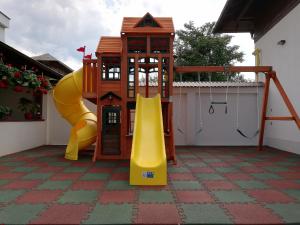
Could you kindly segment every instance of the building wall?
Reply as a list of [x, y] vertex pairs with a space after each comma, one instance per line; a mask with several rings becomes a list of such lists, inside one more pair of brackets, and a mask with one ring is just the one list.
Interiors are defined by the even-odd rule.
[[[257, 137], [250, 139], [243, 138], [236, 130], [237, 114], [237, 88], [230, 88], [228, 98], [228, 113], [225, 114], [225, 105], [215, 105], [215, 113], [211, 115], [208, 113], [210, 105], [209, 88], [201, 88], [201, 96], [199, 101], [198, 88], [182, 88], [181, 105], [179, 102], [179, 88], [174, 88], [174, 120], [175, 144], [177, 145], [222, 146], [257, 145]], [[258, 128], [257, 100], [256, 89], [255, 87], [247, 88], [240, 88], [239, 115], [239, 126], [242, 131], [251, 137], [257, 130]], [[212, 91], [214, 100], [221, 101], [225, 99], [225, 88], [213, 88]], [[259, 105], [261, 101], [261, 88], [259, 88]], [[201, 133], [198, 131], [202, 129]]]
[[[299, 24], [300, 18], [300, 3], [284, 18], [267, 33], [256, 43], [256, 47], [261, 49], [261, 57], [262, 65], [271, 65], [277, 73], [278, 77], [289, 97], [299, 115], [300, 113], [300, 94], [299, 90], [300, 82], [299, 66], [300, 52], [300, 28]], [[265, 140], [265, 144], [288, 151], [300, 154], [300, 132], [295, 123], [286, 121], [268, 121], [266, 127]], [[274, 84], [271, 84], [268, 108], [268, 115], [290, 115], [283, 102]], [[276, 43], [281, 40], [286, 40], [286, 45], [280, 45]]]

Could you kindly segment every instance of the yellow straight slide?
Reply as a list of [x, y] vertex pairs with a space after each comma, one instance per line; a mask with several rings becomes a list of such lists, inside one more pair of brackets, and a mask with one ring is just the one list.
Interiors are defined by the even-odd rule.
[[162, 115], [160, 95], [159, 94], [152, 98], [144, 98], [138, 94], [137, 96], [135, 120], [133, 137], [130, 166], [130, 185], [167, 185], [167, 163], [165, 150], [164, 135]]
[[78, 151], [87, 147], [94, 143], [96, 141], [97, 131], [97, 118], [84, 104], [82, 98], [83, 72], [82, 74], [82, 68], [79, 70], [71, 73], [63, 77], [57, 84], [53, 90], [53, 98], [56, 108], [63, 118], [65, 119], [73, 126], [71, 130], [69, 141], [65, 154], [65, 158], [71, 160], [78, 160]]

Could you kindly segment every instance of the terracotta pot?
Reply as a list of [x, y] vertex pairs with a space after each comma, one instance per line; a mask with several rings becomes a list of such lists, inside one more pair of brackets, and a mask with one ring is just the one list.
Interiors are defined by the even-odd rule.
[[32, 120], [33, 118], [33, 114], [30, 112], [28, 112], [24, 114], [25, 119], [28, 120]]

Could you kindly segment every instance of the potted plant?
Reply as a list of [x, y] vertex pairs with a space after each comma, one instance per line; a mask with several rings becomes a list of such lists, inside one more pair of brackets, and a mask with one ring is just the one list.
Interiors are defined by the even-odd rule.
[[12, 109], [10, 107], [6, 106], [0, 105], [0, 120], [6, 120], [10, 117], [12, 113]]
[[32, 120], [33, 118], [33, 114], [32, 110], [33, 102], [30, 100], [26, 98], [22, 97], [23, 98], [20, 98], [18, 105], [18, 107], [24, 114], [25, 119], [28, 120]]

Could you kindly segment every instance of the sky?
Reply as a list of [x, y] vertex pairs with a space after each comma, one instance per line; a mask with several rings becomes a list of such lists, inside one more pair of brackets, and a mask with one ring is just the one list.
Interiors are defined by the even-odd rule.
[[[130, 16], [142, 17], [146, 12], [150, 12], [154, 16], [173, 17], [174, 26], [176, 30], [182, 29], [184, 24], [193, 20], [196, 26], [200, 26], [207, 22], [212, 22], [217, 20], [227, 0], [121, 0], [18, 0], [0, 0], [0, 10], [9, 17], [11, 18], [10, 25], [6, 32], [6, 42], [10, 45], [22, 52], [30, 56], [34, 56], [46, 53], [49, 53], [69, 66], [74, 69], [80, 68], [82, 56], [76, 49], [82, 46], [86, 46], [86, 53], [94, 53], [101, 36], [119, 36], [123, 17]], [[254, 49], [254, 43], [249, 34], [234, 34], [232, 41], [232, 45], [240, 45], [240, 50], [245, 53], [244, 62], [236, 65], [254, 65], [254, 57], [252, 53]]]

